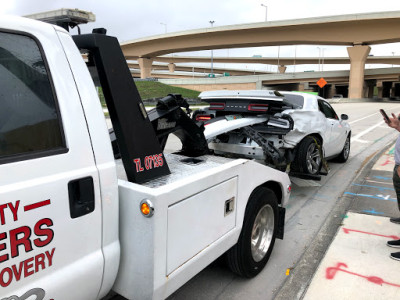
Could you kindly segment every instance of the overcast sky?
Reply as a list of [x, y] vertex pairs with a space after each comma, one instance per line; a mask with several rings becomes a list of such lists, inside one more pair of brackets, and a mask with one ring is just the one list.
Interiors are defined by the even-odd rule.
[[[370, 0], [269, 0], [265, 1], [253, 0], [114, 0], [1, 0], [0, 14], [12, 14], [21, 16], [61, 8], [76, 8], [93, 12], [96, 16], [96, 22], [90, 25], [81, 25], [82, 33], [90, 32], [93, 27], [103, 27], [107, 29], [109, 34], [117, 37], [120, 42], [132, 39], [165, 33], [165, 31], [172, 32], [209, 27], [209, 21], [215, 21], [214, 27], [235, 24], [263, 22], [266, 16], [266, 8], [260, 5], [267, 4], [267, 15], [268, 21], [360, 13], [387, 11], [400, 11], [400, 0], [386, 0], [382, 1]], [[265, 57], [276, 57], [278, 53], [278, 47], [261, 47], [257, 48], [214, 50], [214, 56], [246, 56], [261, 55]], [[317, 46], [286, 46], [280, 48], [280, 57], [308, 57], [312, 56], [317, 57], [320, 53]], [[400, 45], [396, 44], [373, 46], [371, 54], [378, 56], [400, 55]], [[324, 57], [347, 56], [346, 47], [320, 46], [324, 48]], [[277, 67], [255, 65], [244, 65], [240, 67], [250, 69], [254, 68], [274, 71]], [[318, 66], [296, 66], [296, 71], [301, 71], [318, 68]], [[323, 70], [336, 69], [345, 69], [347, 66], [340, 66], [326, 65]], [[196, 55], [209, 56], [211, 51], [200, 51], [189, 55]], [[288, 71], [293, 71], [294, 67], [288, 67]], [[180, 53], [176, 55], [186, 55], [189, 53]]]

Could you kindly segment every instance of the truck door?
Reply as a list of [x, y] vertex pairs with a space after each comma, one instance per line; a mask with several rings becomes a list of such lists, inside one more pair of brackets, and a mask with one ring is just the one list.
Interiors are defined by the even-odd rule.
[[99, 292], [103, 271], [103, 257], [101, 249], [101, 211], [98, 173], [80, 100], [62, 48], [52, 26], [37, 26], [40, 28], [30, 28], [31, 34], [0, 29], [0, 251], [0, 298], [15, 299], [43, 299], [95, 299]]

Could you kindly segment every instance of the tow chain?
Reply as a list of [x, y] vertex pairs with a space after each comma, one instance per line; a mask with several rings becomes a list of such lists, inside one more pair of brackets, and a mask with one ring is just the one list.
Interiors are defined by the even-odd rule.
[[330, 168], [323, 154], [323, 151], [321, 146], [318, 142], [318, 141], [315, 137], [311, 136], [313, 139], [319, 151], [321, 157], [321, 161], [324, 168], [326, 172], [326, 174], [328, 174], [330, 170]]

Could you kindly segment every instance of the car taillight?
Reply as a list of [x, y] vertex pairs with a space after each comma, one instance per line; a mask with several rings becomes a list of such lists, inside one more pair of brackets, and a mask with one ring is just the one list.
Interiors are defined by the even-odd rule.
[[197, 115], [196, 117], [196, 121], [206, 121], [211, 119], [212, 117], [209, 115], [202, 114], [204, 115], [199, 114], [201, 115]]
[[248, 111], [257, 111], [264, 112], [268, 110], [268, 104], [249, 104], [248, 107]]
[[225, 103], [210, 103], [210, 105], [209, 109], [212, 110], [223, 110], [225, 107]]

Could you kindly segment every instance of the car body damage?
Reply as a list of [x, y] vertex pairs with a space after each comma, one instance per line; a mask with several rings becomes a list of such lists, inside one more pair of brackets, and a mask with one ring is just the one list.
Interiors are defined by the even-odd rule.
[[[260, 160], [269, 165], [281, 170], [289, 170], [293, 173], [314, 176], [313, 179], [319, 179], [318, 175], [329, 171], [325, 159], [340, 157], [343, 162], [347, 160], [349, 154], [351, 129], [347, 122], [348, 116], [343, 114], [339, 117], [327, 101], [319, 96], [297, 92], [260, 91], [210, 91], [201, 93], [199, 98], [211, 104], [210, 106], [197, 112], [194, 118], [203, 122], [205, 126], [205, 134], [209, 147], [217, 155], [242, 157]], [[326, 172], [321, 172], [323, 165]]]
[[317, 134], [321, 136], [324, 141], [325, 139], [326, 133], [329, 129], [326, 124], [324, 115], [320, 111], [306, 110], [285, 110], [283, 113], [291, 116], [293, 120], [294, 124], [294, 128], [288, 133], [283, 137], [283, 148], [293, 148], [306, 136], [312, 134]]

